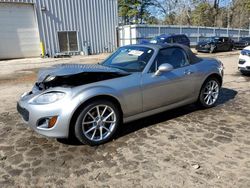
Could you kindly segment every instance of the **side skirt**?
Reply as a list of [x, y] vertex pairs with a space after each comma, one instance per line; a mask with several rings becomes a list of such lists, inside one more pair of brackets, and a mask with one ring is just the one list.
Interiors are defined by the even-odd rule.
[[123, 118], [123, 122], [126, 123], [139, 119], [152, 115], [169, 110], [179, 107], [194, 103], [195, 102], [197, 101], [197, 98], [193, 98], [191, 99], [187, 99], [180, 102], [175, 103], [167, 106], [162, 107], [152, 110], [144, 112], [131, 116]]

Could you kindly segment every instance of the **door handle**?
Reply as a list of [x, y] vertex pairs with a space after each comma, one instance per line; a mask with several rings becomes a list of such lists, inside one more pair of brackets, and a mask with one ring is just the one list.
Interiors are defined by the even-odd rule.
[[186, 75], [190, 75], [194, 73], [193, 72], [189, 70], [185, 70], [184, 74]]

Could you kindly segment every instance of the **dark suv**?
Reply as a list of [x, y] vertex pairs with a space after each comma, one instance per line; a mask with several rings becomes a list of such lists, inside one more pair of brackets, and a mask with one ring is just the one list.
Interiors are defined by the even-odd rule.
[[150, 39], [150, 43], [156, 43], [154, 44], [162, 43], [160, 44], [165, 43], [176, 43], [188, 46], [189, 48], [190, 46], [190, 41], [188, 37], [186, 35], [182, 34], [174, 34], [170, 35], [162, 34], [162, 35], [154, 37], [151, 41]]
[[211, 53], [221, 51], [231, 51], [234, 47], [234, 42], [231, 38], [227, 37], [211, 37], [207, 39], [198, 43], [196, 47], [196, 50], [199, 52], [209, 52]]
[[244, 37], [240, 38], [241, 39], [237, 42], [235, 42], [234, 47], [236, 49], [240, 49], [240, 50], [250, 45], [250, 37]]

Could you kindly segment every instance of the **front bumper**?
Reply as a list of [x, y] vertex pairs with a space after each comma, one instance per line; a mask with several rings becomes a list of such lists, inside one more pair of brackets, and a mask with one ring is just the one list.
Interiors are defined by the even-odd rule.
[[200, 52], [210, 52], [210, 47], [205, 47], [197, 45], [196, 48], [197, 51]]
[[240, 54], [239, 59], [238, 65], [238, 69], [239, 71], [250, 72], [250, 56], [246, 55], [244, 55]]
[[238, 67], [238, 70], [244, 72], [250, 72], [250, 66], [246, 66], [248, 67]]
[[[32, 97], [33, 96], [24, 96], [18, 101], [17, 106], [17, 110], [26, 124], [36, 132], [40, 134], [48, 137], [61, 138], [67, 138], [69, 134], [69, 127], [72, 115], [72, 113], [74, 110], [74, 103], [67, 99], [53, 103], [44, 105], [38, 104], [33, 104], [29, 102]], [[39, 126], [39, 122], [44, 119], [53, 117], [57, 115], [57, 120], [54, 126], [50, 128], [46, 128], [42, 127]]]

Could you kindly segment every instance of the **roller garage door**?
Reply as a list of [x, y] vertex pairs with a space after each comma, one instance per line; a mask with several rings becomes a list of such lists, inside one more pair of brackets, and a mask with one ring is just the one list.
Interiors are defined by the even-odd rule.
[[39, 56], [41, 52], [40, 47], [39, 34], [37, 21], [35, 16], [34, 7], [32, 4], [16, 3], [0, 3], [0, 59], [22, 58], [25, 57], [34, 57]]

